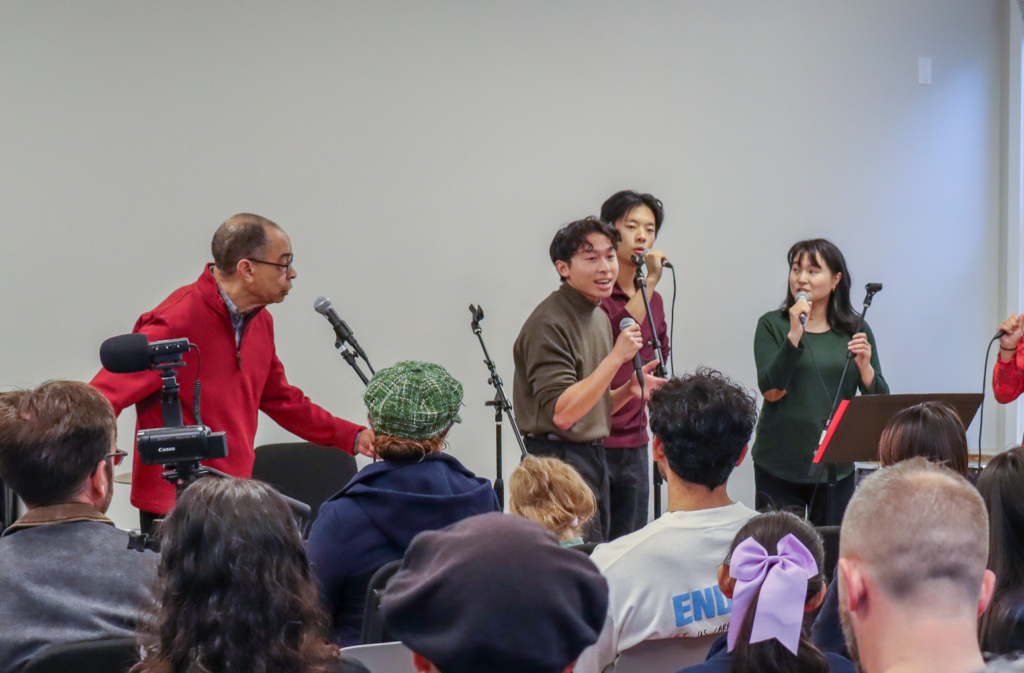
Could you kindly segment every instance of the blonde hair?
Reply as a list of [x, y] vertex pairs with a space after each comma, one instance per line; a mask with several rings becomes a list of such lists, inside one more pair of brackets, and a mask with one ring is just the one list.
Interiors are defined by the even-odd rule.
[[554, 533], [562, 540], [579, 537], [585, 526], [596, 513], [597, 507], [594, 495], [580, 475], [573, 467], [557, 458], [532, 456], [526, 457], [511, 475], [509, 482], [509, 512], [535, 521]]

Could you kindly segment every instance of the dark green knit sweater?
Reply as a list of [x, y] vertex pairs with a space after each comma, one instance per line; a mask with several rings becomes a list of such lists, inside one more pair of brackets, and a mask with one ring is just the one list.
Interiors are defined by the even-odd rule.
[[[799, 347], [794, 347], [787, 337], [791, 326], [787, 315], [778, 309], [761, 316], [755, 333], [754, 348], [759, 388], [762, 394], [774, 389], [785, 390], [786, 394], [776, 402], [764, 401], [759, 420], [752, 455], [755, 464], [778, 478], [800, 483], [813, 483], [827, 480], [824, 465], [812, 467], [812, 460], [822, 434], [848, 353], [847, 345], [852, 336], [831, 331], [818, 334], [806, 333], [802, 336]], [[856, 362], [850, 362], [840, 399], [851, 399], [859, 388], [863, 394], [889, 394], [889, 388], [882, 375], [875, 341], [870, 327], [865, 323], [864, 330], [872, 347], [871, 363], [876, 375], [871, 389], [864, 388]], [[853, 472], [853, 464], [841, 464], [837, 473], [840, 480]]]

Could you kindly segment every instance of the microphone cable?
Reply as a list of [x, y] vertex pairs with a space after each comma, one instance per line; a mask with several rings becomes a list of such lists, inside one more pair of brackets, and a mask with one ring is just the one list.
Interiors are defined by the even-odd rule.
[[[803, 337], [807, 335], [806, 329], [801, 334], [801, 341], [807, 351], [810, 355], [816, 374], [825, 394], [826, 400], [831, 400], [833, 397], [827, 387], [822, 376], [817, 362], [809, 343], [805, 341]], [[821, 481], [815, 481], [813, 490], [807, 506], [807, 519], [809, 520]], [[824, 429], [827, 431], [827, 427]]]
[[977, 466], [979, 470], [981, 469], [982, 455], [982, 437], [985, 401], [988, 376], [988, 363], [992, 344], [996, 342], [1000, 337], [998, 334], [991, 339], [986, 349], [985, 361], [983, 373], [983, 383], [981, 391], [983, 396], [979, 411], [978, 455], [977, 460]]
[[673, 288], [672, 297], [672, 301], [670, 311], [670, 332], [669, 336], [670, 362], [670, 368], [671, 376], [675, 378], [674, 361], [675, 350], [674, 343], [674, 326], [675, 324], [674, 315], [676, 303], [677, 289], [676, 275], [674, 266], [668, 268], [672, 273], [672, 284]]

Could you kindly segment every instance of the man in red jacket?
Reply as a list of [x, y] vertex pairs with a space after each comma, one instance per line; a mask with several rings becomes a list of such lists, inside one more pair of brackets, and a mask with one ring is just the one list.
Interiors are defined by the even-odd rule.
[[[185, 337], [198, 346], [202, 364], [202, 420], [214, 431], [225, 431], [230, 454], [224, 459], [207, 461], [209, 466], [237, 477], [250, 478], [254, 461], [254, 442], [259, 411], [263, 411], [283, 427], [310, 442], [372, 456], [373, 430], [337, 418], [310, 401], [299, 388], [289, 384], [275, 349], [272, 317], [263, 307], [284, 301], [296, 276], [290, 239], [276, 224], [258, 215], [238, 214], [227, 220], [216, 232], [211, 246], [215, 263], [207, 267], [196, 282], [176, 290], [155, 309], [140, 316], [132, 331], [146, 334], [150, 341]], [[162, 427], [161, 380], [156, 371], [114, 375], [103, 368], [91, 382], [112, 404], [117, 414], [134, 403], [138, 412], [137, 430]], [[174, 488], [161, 478], [162, 466], [145, 466], [134, 460], [130, 503], [139, 508], [143, 530], [171, 509], [174, 501]], [[193, 351], [185, 356], [185, 366], [178, 370], [184, 424], [192, 424], [193, 386], [199, 362]]]

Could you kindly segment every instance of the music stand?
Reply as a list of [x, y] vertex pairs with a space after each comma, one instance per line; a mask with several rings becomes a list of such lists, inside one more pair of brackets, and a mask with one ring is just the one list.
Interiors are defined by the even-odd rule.
[[953, 407], [960, 417], [965, 429], [969, 427], [983, 400], [983, 395], [978, 393], [957, 394], [911, 394], [889, 395], [863, 395], [842, 401], [813, 459], [813, 464], [826, 463], [828, 471], [827, 494], [827, 525], [838, 525], [836, 494], [837, 464], [872, 461], [878, 460], [878, 447], [883, 429], [896, 413], [906, 408], [925, 402], [944, 402]]

